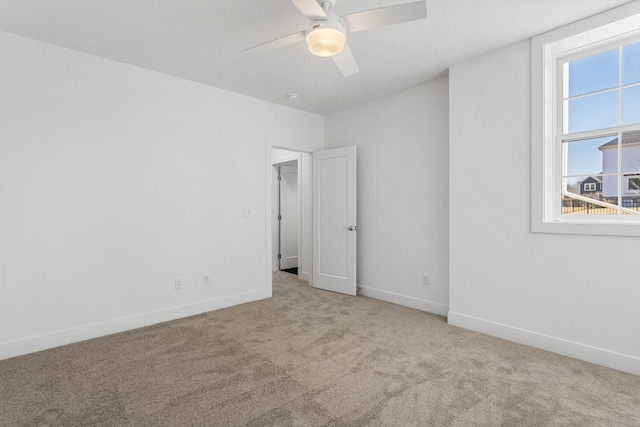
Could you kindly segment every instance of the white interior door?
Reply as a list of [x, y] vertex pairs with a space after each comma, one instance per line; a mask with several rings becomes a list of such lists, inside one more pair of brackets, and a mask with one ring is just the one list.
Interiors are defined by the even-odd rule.
[[295, 166], [280, 166], [280, 256], [280, 269], [283, 270], [298, 267], [298, 236], [299, 230], [300, 208], [298, 185], [298, 169], [297, 162]]
[[356, 249], [357, 235], [356, 212], [356, 147], [347, 147], [343, 148], [323, 151], [313, 153], [313, 287], [356, 296]]

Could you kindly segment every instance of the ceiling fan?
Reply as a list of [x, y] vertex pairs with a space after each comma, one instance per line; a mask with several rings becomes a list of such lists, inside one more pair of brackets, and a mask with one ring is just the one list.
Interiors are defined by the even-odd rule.
[[331, 57], [345, 76], [349, 76], [359, 72], [358, 66], [346, 41], [347, 34], [349, 33], [379, 28], [391, 25], [427, 18], [426, 1], [422, 0], [398, 5], [360, 11], [340, 17], [331, 10], [335, 4], [337, 0], [291, 0], [296, 7], [310, 20], [309, 28], [244, 50], [246, 52], [258, 53], [305, 40], [310, 52], [315, 55], [325, 57]]

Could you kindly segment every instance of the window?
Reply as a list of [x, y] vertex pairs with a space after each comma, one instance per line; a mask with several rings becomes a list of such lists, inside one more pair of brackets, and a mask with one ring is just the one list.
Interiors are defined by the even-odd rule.
[[635, 2], [537, 37], [532, 40], [532, 231], [591, 234], [640, 235], [640, 6]]

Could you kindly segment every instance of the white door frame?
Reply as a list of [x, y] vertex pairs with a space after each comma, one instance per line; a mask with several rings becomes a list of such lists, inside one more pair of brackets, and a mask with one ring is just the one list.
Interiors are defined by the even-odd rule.
[[[273, 244], [272, 227], [273, 221], [272, 210], [273, 188], [272, 177], [273, 170], [272, 157], [272, 149], [279, 149], [297, 153], [305, 153], [311, 156], [312, 152], [289, 147], [272, 145], [268, 140], [265, 143], [265, 242], [265, 251], [266, 255], [265, 264], [265, 274], [266, 292], [268, 297], [272, 297], [272, 273], [273, 251]], [[303, 249], [301, 242], [301, 237], [303, 224], [302, 217], [299, 223], [298, 243], [299, 261], [304, 259], [301, 253]], [[311, 268], [309, 276], [309, 286], [312, 286], [312, 258], [310, 253], [308, 257]], [[302, 186], [299, 180], [299, 195], [302, 191]], [[298, 160], [299, 171], [302, 163], [302, 159]], [[301, 218], [304, 210], [300, 209]], [[298, 180], [302, 179], [300, 172]], [[309, 179], [311, 179], [311, 172], [309, 172]], [[299, 273], [302, 267], [299, 264]], [[300, 197], [301, 203], [304, 197]], [[309, 230], [310, 235], [313, 230]]]
[[[298, 154], [298, 158], [292, 161], [272, 164], [278, 177], [275, 187], [279, 188], [272, 190], [277, 193], [272, 196], [272, 202], [277, 204], [272, 207], [272, 215], [282, 215], [283, 211], [283, 201], [284, 199], [285, 205], [297, 210], [297, 218], [293, 219], [296, 223], [295, 235], [296, 241], [295, 263], [300, 269], [299, 261], [301, 257], [302, 247], [301, 249], [302, 214], [301, 210], [302, 204], [300, 187], [302, 180], [300, 174], [301, 169], [299, 152], [294, 154]], [[292, 241], [285, 239], [293, 233], [283, 233], [283, 222], [290, 225], [291, 218], [287, 219], [286, 213], [281, 220], [272, 216], [272, 227], [277, 227], [278, 244], [274, 240], [272, 245], [274, 252], [276, 248], [282, 257], [278, 259], [276, 254], [273, 254], [273, 261], [278, 264], [278, 270], [289, 268], [290, 258], [295, 253], [286, 253], [287, 243]], [[283, 185], [294, 169], [292, 162], [295, 162], [295, 191], [296, 203], [292, 205], [287, 203], [292, 201], [285, 196], [292, 196], [286, 191], [287, 186]], [[275, 238], [273, 231], [272, 238]], [[283, 242], [283, 235], [285, 238]]]

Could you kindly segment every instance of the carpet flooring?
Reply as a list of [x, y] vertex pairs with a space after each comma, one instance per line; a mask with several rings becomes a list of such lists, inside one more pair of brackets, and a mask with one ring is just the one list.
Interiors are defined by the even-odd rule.
[[311, 289], [291, 274], [275, 272], [273, 298], [14, 358], [0, 361], [0, 426], [583, 426], [640, 426], [640, 377], [449, 326], [441, 317], [364, 297], [352, 297]]

